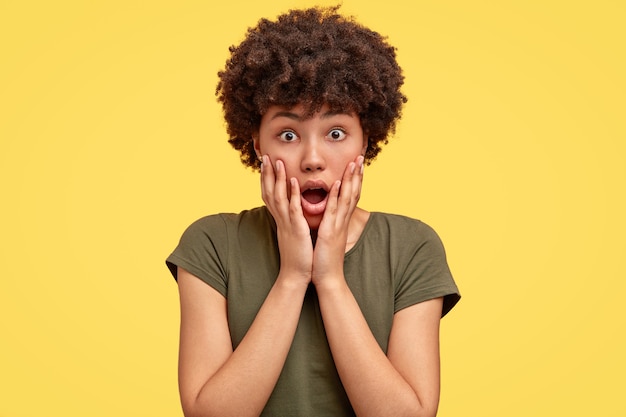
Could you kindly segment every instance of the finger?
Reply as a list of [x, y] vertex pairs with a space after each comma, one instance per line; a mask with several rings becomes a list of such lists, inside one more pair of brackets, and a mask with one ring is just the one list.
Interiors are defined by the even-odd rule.
[[357, 165], [357, 173], [354, 178], [354, 187], [355, 205], [359, 202], [361, 192], [364, 173], [364, 158], [361, 154], [357, 159], [356, 163]]
[[281, 160], [277, 160], [275, 164], [275, 178], [273, 198], [275, 206], [280, 210], [283, 215], [287, 215], [289, 204], [287, 196], [287, 186], [286, 173], [284, 164]]
[[301, 205], [300, 194], [300, 190], [299, 185], [297, 179], [292, 177], [290, 180], [290, 193], [291, 197], [289, 203], [290, 218], [295, 222], [304, 217]]
[[[288, 212], [285, 201], [281, 200], [281, 180], [278, 178], [279, 174], [277, 171], [282, 164], [284, 170], [284, 165], [281, 161], [277, 161], [275, 167], [268, 155], [262, 155], [262, 194], [263, 200], [272, 215], [277, 222], [281, 224], [283, 218], [287, 218]], [[285, 187], [283, 178], [282, 183], [283, 195], [285, 194], [284, 189]]]
[[[354, 188], [355, 190], [355, 178], [358, 178], [358, 173], [357, 164], [354, 162], [350, 162], [345, 169], [341, 184], [341, 188], [338, 200], [339, 215], [343, 217], [349, 216], [352, 210], [351, 209], [355, 203]], [[356, 184], [357, 188], [358, 184]]]
[[344, 175], [340, 197], [340, 202], [339, 206], [341, 211], [338, 216], [349, 219], [354, 211], [360, 198], [360, 197], [364, 167], [364, 157], [360, 155], [347, 166]]
[[331, 187], [328, 197], [326, 209], [323, 217], [327, 219], [327, 214], [330, 216], [335, 216], [337, 213], [339, 205], [339, 200], [340, 192], [342, 188], [342, 182], [338, 179]]
[[271, 163], [269, 156], [263, 154], [262, 158], [261, 169], [261, 180], [262, 196], [263, 200], [267, 205], [271, 205], [271, 198], [274, 194], [275, 178], [274, 170]]
[[350, 179], [350, 203], [355, 206], [359, 199], [362, 185], [362, 181], [364, 169], [364, 156], [359, 155], [354, 162], [355, 166]]

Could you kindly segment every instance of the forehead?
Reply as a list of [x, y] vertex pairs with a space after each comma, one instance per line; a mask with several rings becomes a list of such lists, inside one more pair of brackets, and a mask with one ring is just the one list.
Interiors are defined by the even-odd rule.
[[304, 121], [319, 117], [321, 119], [327, 119], [339, 115], [343, 115], [352, 117], [356, 117], [355, 113], [349, 110], [345, 110], [338, 108], [333, 108], [327, 104], [322, 105], [320, 109], [314, 110], [302, 104], [299, 104], [294, 106], [274, 105], [269, 107], [263, 116], [263, 120], [271, 120], [282, 117], [294, 120], [295, 121]]

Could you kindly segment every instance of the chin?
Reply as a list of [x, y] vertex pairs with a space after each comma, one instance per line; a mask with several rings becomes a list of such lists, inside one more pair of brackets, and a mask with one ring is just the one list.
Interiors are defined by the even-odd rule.
[[318, 229], [322, 219], [322, 216], [315, 216], [313, 217], [305, 216], [308, 225], [311, 230], [316, 230]]

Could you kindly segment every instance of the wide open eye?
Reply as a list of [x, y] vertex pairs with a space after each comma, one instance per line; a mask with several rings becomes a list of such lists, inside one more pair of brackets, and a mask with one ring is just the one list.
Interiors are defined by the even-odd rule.
[[282, 141], [289, 142], [295, 141], [298, 137], [294, 132], [290, 130], [286, 130], [286, 131], [281, 132], [279, 136]]
[[345, 131], [343, 129], [339, 128], [334, 128], [328, 133], [328, 137], [332, 140], [335, 141], [339, 141], [345, 139], [346, 135]]

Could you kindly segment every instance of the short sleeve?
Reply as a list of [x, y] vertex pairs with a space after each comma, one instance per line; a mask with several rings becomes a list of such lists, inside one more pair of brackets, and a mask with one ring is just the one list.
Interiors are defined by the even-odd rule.
[[202, 218], [191, 224], [184, 232], [176, 248], [166, 259], [166, 264], [173, 276], [177, 280], [177, 267], [181, 267], [196, 276], [226, 297], [227, 293], [227, 272], [225, 267], [226, 263], [228, 235], [226, 224], [223, 218], [219, 214]]
[[452, 309], [460, 299], [460, 293], [449, 269], [444, 248], [440, 238], [431, 227], [419, 221], [415, 221], [403, 230], [409, 234], [402, 239], [405, 244], [402, 249], [403, 256], [407, 259], [403, 262], [406, 266], [402, 272], [396, 286], [395, 299], [395, 312], [412, 305], [431, 299], [443, 297], [444, 301], [442, 312], [442, 317]]

